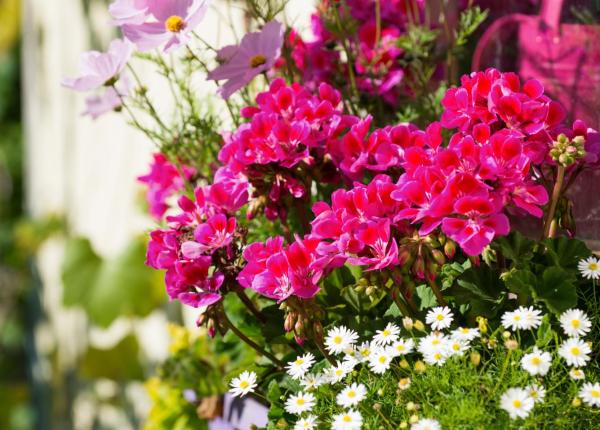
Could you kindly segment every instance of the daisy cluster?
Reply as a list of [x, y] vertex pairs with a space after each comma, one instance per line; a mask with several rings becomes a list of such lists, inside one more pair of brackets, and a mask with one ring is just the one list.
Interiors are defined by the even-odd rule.
[[[362, 428], [365, 419], [366, 403], [374, 403], [373, 408], [377, 410], [380, 392], [356, 376], [370, 374], [369, 380], [396, 375], [398, 370], [410, 367], [406, 358], [413, 358], [415, 373], [425, 372], [428, 366], [441, 366], [456, 357], [460, 360], [474, 360], [474, 356], [481, 357], [476, 351], [477, 347], [492, 349], [498, 346], [492, 341], [494, 334], [484, 340], [481, 332], [487, 332], [487, 321], [476, 328], [460, 327], [451, 329], [455, 317], [448, 307], [434, 307], [425, 315], [430, 331], [420, 322], [405, 317], [400, 325], [390, 322], [368, 339], [361, 339], [357, 332], [344, 326], [333, 327], [327, 333], [323, 343], [330, 362], [317, 360], [314, 354], [308, 352], [287, 363], [286, 370], [289, 377], [298, 383], [298, 389], [286, 398], [284, 408], [287, 413], [297, 417], [294, 429], [330, 428], [336, 430], [356, 430]], [[568, 338], [554, 351], [535, 346], [517, 352], [519, 343], [509, 331], [502, 333], [507, 353], [506, 360], [510, 360], [512, 353], [521, 354], [518, 362], [520, 369], [534, 379], [525, 387], [510, 387], [497, 399], [499, 407], [507, 412], [511, 419], [526, 418], [538, 403], [543, 402], [546, 395], [544, 380], [552, 368], [563, 369], [565, 365], [572, 368], [568, 373], [574, 383], [585, 378], [582, 368], [590, 361], [591, 346], [581, 338], [590, 332], [591, 322], [585, 313], [573, 308], [560, 315], [559, 322], [563, 332]], [[504, 329], [519, 332], [540, 328], [543, 316], [540, 311], [531, 307], [521, 307], [514, 311], [506, 312], [496, 332]], [[588, 407], [600, 407], [600, 383], [586, 382], [580, 387], [578, 396]], [[436, 419], [415, 415], [399, 428], [440, 430], [442, 426]], [[233, 395], [241, 395], [252, 391], [257, 377], [245, 373], [231, 382]], [[413, 382], [409, 375], [398, 379], [398, 393], [409, 390]], [[328, 386], [334, 394], [334, 407], [330, 400], [323, 398], [319, 387]], [[322, 413], [324, 407], [329, 414]]]
[[[548, 373], [556, 361], [551, 352], [542, 350], [535, 345], [531, 350], [523, 355], [520, 360], [520, 367], [530, 375], [537, 378], [536, 382], [522, 388], [516, 387], [508, 389], [502, 396], [500, 400], [500, 407], [506, 411], [512, 419], [526, 418], [534, 408], [535, 404], [543, 402], [546, 392], [544, 386], [539, 383]], [[587, 365], [591, 358], [591, 344], [586, 342], [582, 338], [590, 332], [592, 324], [587, 315], [579, 309], [571, 309], [560, 315], [559, 322], [564, 334], [569, 337], [558, 347], [557, 354], [567, 366], [572, 366], [568, 374], [573, 381], [585, 379], [585, 375], [581, 368]], [[502, 326], [507, 329], [515, 331], [537, 329], [542, 323], [542, 312], [531, 307], [520, 307], [514, 311], [506, 312], [502, 318]], [[578, 395], [589, 407], [600, 407], [600, 384], [588, 382], [582, 385]]]

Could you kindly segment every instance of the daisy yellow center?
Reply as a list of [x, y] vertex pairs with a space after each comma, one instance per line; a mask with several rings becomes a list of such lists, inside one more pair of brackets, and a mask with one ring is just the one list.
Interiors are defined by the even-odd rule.
[[433, 339], [431, 343], [432, 345], [436, 345], [440, 344], [440, 340], [438, 339]]
[[252, 68], [255, 68], [265, 64], [267, 62], [267, 58], [263, 55], [259, 54], [250, 58], [249, 63]]
[[384, 363], [386, 362], [386, 357], [384, 356], [380, 356], [379, 358], [379, 362], [383, 364]]
[[521, 320], [521, 316], [520, 315], [516, 315], [512, 318], [516, 321], [520, 321]]
[[338, 335], [333, 338], [333, 342], [338, 345], [342, 343], [342, 337]]
[[244, 389], [247, 388], [250, 384], [246, 381], [241, 381], [239, 385], [240, 387], [240, 388]]
[[336, 376], [341, 376], [343, 373], [343, 371], [339, 369], [338, 368], [335, 372]]
[[460, 330], [463, 334], [467, 334], [469, 333], [469, 329], [467, 328], [461, 328]]
[[297, 405], [301, 406], [305, 404], [305, 400], [303, 398], [299, 398], [299, 400], [298, 398], [296, 402], [297, 404]]
[[590, 263], [588, 267], [590, 268], [588, 269], [594, 271], [598, 270], [599, 266], [597, 263]]
[[300, 365], [304, 364], [304, 360], [302, 359], [297, 359], [295, 362], [295, 364], [299, 366]]
[[537, 391], [533, 390], [531, 391], [530, 392], [530, 396], [535, 399], [538, 398], [538, 394]]
[[541, 364], [541, 360], [540, 358], [536, 356], [531, 359], [531, 364], [536, 365], [536, 366]]
[[576, 319], [575, 319], [571, 321], [572, 326], [575, 328], [579, 328], [581, 323], [580, 324], [580, 320]]
[[173, 15], [168, 18], [165, 22], [165, 27], [167, 31], [174, 33], [178, 33], [182, 31], [185, 27], [186, 26], [185, 22], [182, 17], [181, 17], [177, 15]]
[[437, 360], [441, 360], [442, 356], [442, 354], [440, 353], [435, 353], [434, 355], [434, 359]]
[[454, 348], [452, 349], [456, 351], [460, 350], [460, 344], [456, 343], [454, 344], [453, 344], [452, 348]]
[[407, 385], [408, 385], [409, 381], [407, 378], [404, 378], [400, 379], [400, 385], [404, 386]]
[[364, 349], [361, 351], [361, 355], [364, 357], [366, 357], [370, 355], [370, 350], [368, 349]]
[[513, 406], [516, 408], [521, 408], [522, 404], [522, 402], [520, 400], [516, 399], [512, 401]]
[[344, 422], [348, 423], [352, 421], [351, 417], [348, 415], [344, 415], [342, 419]]
[[383, 336], [388, 337], [386, 336], [390, 336], [391, 333], [390, 330], [386, 329], [383, 332]]
[[571, 350], [571, 354], [575, 356], [579, 356], [581, 353], [580, 349], [577, 347], [572, 347]]
[[441, 314], [438, 314], [436, 317], [436, 318], [438, 321], [442, 321], [444, 318], [445, 317]]
[[399, 344], [398, 346], [397, 344], [396, 350], [400, 352], [405, 350], [405, 346], [401, 344]]
[[347, 394], [349, 398], [352, 398], [356, 397], [356, 392], [352, 390], [347, 393], [349, 394]]
[[600, 397], [600, 391], [596, 390], [592, 390], [590, 394], [592, 397], [596, 398]]

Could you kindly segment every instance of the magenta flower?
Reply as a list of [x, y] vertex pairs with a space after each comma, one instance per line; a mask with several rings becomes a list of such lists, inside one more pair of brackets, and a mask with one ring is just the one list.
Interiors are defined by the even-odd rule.
[[231, 243], [233, 239], [236, 226], [236, 222], [235, 218], [228, 218], [222, 214], [218, 214], [211, 217], [204, 223], [196, 227], [194, 234], [195, 241], [187, 241], [182, 244], [182, 252], [185, 257], [191, 259], [200, 257], [204, 253], [210, 252], [213, 250], [225, 247]]
[[261, 31], [246, 34], [238, 47], [226, 46], [219, 51], [219, 57], [225, 60], [224, 63], [208, 74], [208, 79], [217, 81], [228, 80], [219, 89], [219, 93], [224, 99], [228, 99], [231, 95], [251, 81], [257, 75], [270, 69], [275, 63], [280, 54], [281, 46], [283, 42], [284, 29], [282, 24], [276, 21], [271, 21], [265, 25]]
[[185, 178], [182, 177], [180, 172], [174, 164], [170, 163], [164, 155], [160, 153], [153, 154], [153, 161], [151, 165], [150, 170], [147, 174], [137, 178], [139, 182], [146, 184], [148, 189], [146, 194], [146, 198], [149, 205], [149, 211], [152, 216], [160, 221], [170, 206], [166, 202], [172, 195], [184, 188], [185, 184], [185, 180], [189, 180], [195, 173], [195, 169], [187, 166], [182, 166], [181, 168]]
[[80, 66], [81, 76], [73, 79], [69, 78], [63, 79], [62, 85], [76, 91], [85, 92], [97, 89], [103, 86], [113, 86], [118, 80], [120, 74], [128, 63], [132, 53], [132, 47], [128, 42], [118, 39], [111, 42], [108, 52], [104, 53], [94, 51], [86, 52], [81, 55]]
[[113, 19], [114, 24], [120, 26], [126, 24], [141, 24], [145, 22], [147, 18], [148, 8], [152, 0], [115, 0], [109, 7], [109, 12]]
[[136, 45], [142, 51], [147, 51], [163, 45], [166, 53], [190, 42], [191, 33], [204, 17], [209, 7], [210, 0], [155, 0], [147, 2], [147, 14], [145, 20], [134, 23], [127, 23], [121, 26], [124, 36]]

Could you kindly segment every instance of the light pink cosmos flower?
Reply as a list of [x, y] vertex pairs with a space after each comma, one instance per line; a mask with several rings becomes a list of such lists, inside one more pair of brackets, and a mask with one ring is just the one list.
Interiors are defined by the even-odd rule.
[[217, 81], [226, 80], [228, 81], [219, 88], [219, 93], [224, 99], [228, 99], [231, 95], [251, 81], [257, 75], [270, 69], [275, 63], [280, 54], [284, 33], [284, 28], [282, 24], [276, 21], [271, 21], [265, 25], [261, 31], [245, 34], [239, 46], [226, 46], [219, 51], [218, 57], [226, 61], [208, 74], [208, 79]]
[[142, 24], [147, 20], [148, 8], [151, 1], [149, 0], [115, 0], [109, 7], [109, 12], [115, 25], [121, 26], [125, 24], [135, 24], [137, 25]]
[[126, 23], [121, 28], [124, 36], [136, 45], [142, 51], [152, 50], [164, 44], [164, 51], [168, 52], [186, 44], [190, 39], [190, 34], [203, 19], [209, 7], [210, 0], [155, 0], [147, 2], [147, 12], [146, 19], [139, 23]]
[[117, 84], [115, 87], [108, 87], [100, 94], [90, 96], [85, 100], [86, 108], [82, 114], [85, 116], [89, 116], [94, 120], [107, 113], [118, 110], [122, 105], [122, 96], [129, 91], [129, 86], [122, 86]]
[[118, 39], [111, 42], [108, 52], [104, 53], [96, 51], [87, 52], [82, 54], [80, 61], [80, 68], [81, 76], [73, 79], [68, 78], [62, 80], [62, 85], [76, 91], [85, 92], [97, 89], [103, 86], [112, 86], [117, 82], [120, 74], [128, 63], [132, 53], [132, 48], [131, 43]]

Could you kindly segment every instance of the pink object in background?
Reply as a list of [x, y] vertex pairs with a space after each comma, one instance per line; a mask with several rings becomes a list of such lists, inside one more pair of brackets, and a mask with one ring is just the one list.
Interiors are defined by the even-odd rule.
[[522, 78], [527, 79], [534, 78], [542, 82], [547, 93], [560, 102], [566, 109], [571, 119], [581, 118], [590, 126], [596, 129], [600, 128], [600, 25], [565, 24], [560, 22], [564, 4], [564, 0], [542, 0], [539, 15], [510, 14], [498, 19], [488, 28], [479, 41], [473, 57], [472, 69], [476, 71], [482, 69], [482, 56], [490, 41], [494, 39], [503, 28], [513, 25], [518, 25], [517, 62], [517, 69]]

